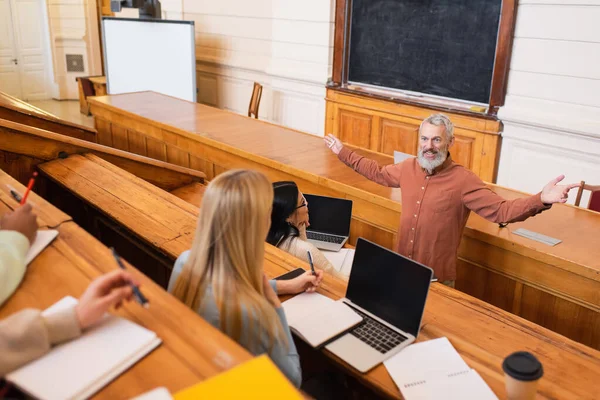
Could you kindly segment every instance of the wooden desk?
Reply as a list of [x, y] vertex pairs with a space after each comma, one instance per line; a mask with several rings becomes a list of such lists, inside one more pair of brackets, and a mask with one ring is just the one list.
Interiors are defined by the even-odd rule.
[[[171, 296], [132, 266], [128, 265], [128, 269], [141, 281], [143, 293], [147, 296], [151, 304], [150, 310], [133, 303], [128, 304], [115, 313], [154, 331], [164, 341], [159, 347], [100, 391], [95, 397], [101, 399], [129, 398], [159, 386], [165, 386], [173, 393], [219, 373], [251, 358], [249, 353], [209, 324], [188, 308]], [[60, 231], [58, 238], [34, 260], [28, 268], [25, 278], [18, 290], [0, 309], [0, 319], [27, 307], [46, 308], [66, 295], [79, 297], [93, 278], [116, 268], [112, 255], [107, 248], [78, 226], [66, 215], [32, 192], [29, 198], [39, 216], [41, 226], [53, 226]], [[22, 191], [24, 187], [0, 170], [0, 215], [14, 208], [18, 205], [7, 192], [6, 183]]]
[[[250, 168], [262, 171], [272, 180], [295, 180], [303, 192], [347, 198], [354, 201], [350, 243], [354, 244], [359, 235], [389, 248], [394, 244], [402, 208], [400, 189], [385, 188], [363, 178], [341, 163], [323, 143], [321, 138], [217, 109], [149, 92], [90, 98], [91, 111], [95, 116], [99, 142], [157, 159], [203, 171], [210, 179], [220, 172], [234, 168]], [[473, 214], [469, 220], [459, 252], [457, 289], [461, 290], [595, 348], [600, 349], [600, 247], [595, 243], [600, 234], [600, 214], [565, 205], [555, 205], [552, 209], [525, 222], [509, 225], [505, 230]], [[519, 226], [564, 240], [561, 244], [551, 247], [511, 234]], [[363, 150], [357, 150], [384, 165], [393, 163], [392, 157]], [[525, 195], [519, 192], [490, 184], [491, 188], [508, 199]]]
[[96, 141], [96, 130], [91, 128], [64, 120], [35, 106], [4, 93], [0, 91], [0, 119], [4, 119], [40, 129], [48, 130], [76, 138], [92, 141]]
[[[457, 291], [434, 283], [429, 296], [419, 341], [446, 336], [469, 365], [476, 369], [499, 397], [505, 398], [504, 383], [501, 363], [504, 357], [517, 350], [526, 350], [536, 354], [544, 365], [545, 375], [540, 384], [541, 398], [582, 399], [596, 396], [596, 377], [600, 372], [600, 352], [584, 346], [532, 323]], [[159, 194], [152, 186], [143, 181], [134, 179], [123, 179], [119, 191], [103, 182], [95, 182], [98, 174], [92, 172], [99, 167], [77, 156], [44, 164], [39, 167], [49, 177], [60, 176], [61, 184], [121, 227], [120, 231], [135, 236], [156, 251], [167, 255], [172, 263], [182, 251], [191, 248], [198, 213], [197, 209], [168, 193]], [[359, 374], [329, 353], [324, 353], [343, 370], [353, 376], [380, 395], [393, 398], [400, 398], [400, 394], [384, 367], [380, 365], [367, 374]], [[265, 253], [265, 271], [271, 278], [300, 266], [308, 270], [308, 265], [268, 244]], [[180, 235], [177, 239], [152, 243], [153, 232], [147, 228], [146, 220], [159, 224], [169, 219], [169, 228]], [[344, 295], [346, 287], [344, 282], [327, 275], [319, 291], [323, 294], [336, 299]], [[201, 203], [203, 187], [193, 192], [194, 202]], [[62, 174], [64, 168], [77, 169], [77, 173]], [[178, 188], [174, 193], [190, 195], [190, 191]], [[144, 215], [134, 219], [129, 216], [134, 213]], [[194, 182], [191, 189], [200, 185]]]

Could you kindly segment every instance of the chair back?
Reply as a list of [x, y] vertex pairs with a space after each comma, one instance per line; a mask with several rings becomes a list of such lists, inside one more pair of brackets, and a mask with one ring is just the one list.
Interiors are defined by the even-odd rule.
[[587, 208], [594, 211], [600, 212], [600, 185], [590, 185], [585, 183], [585, 181], [581, 181], [581, 183], [577, 195], [575, 202], [575, 206], [580, 206], [580, 203], [584, 190], [588, 190], [591, 192], [590, 195]]
[[252, 117], [254, 114], [254, 118], [258, 119], [259, 108], [262, 92], [263, 87], [259, 83], [255, 82], [254, 83], [252, 94], [248, 110], [248, 117]]

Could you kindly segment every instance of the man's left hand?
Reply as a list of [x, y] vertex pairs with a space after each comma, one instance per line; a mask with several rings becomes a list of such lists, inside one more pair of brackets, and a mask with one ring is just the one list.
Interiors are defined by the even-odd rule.
[[560, 185], [557, 184], [564, 179], [564, 175], [561, 175], [549, 182], [543, 189], [541, 195], [541, 200], [544, 204], [565, 203], [568, 199], [568, 192], [572, 189], [581, 185], [578, 183], [576, 184]]

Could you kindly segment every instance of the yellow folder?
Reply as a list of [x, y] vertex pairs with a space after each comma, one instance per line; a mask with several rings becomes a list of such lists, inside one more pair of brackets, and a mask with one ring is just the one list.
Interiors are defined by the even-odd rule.
[[174, 400], [219, 399], [304, 399], [301, 395], [269, 358], [267, 355], [262, 355], [214, 377], [178, 392], [174, 396]]

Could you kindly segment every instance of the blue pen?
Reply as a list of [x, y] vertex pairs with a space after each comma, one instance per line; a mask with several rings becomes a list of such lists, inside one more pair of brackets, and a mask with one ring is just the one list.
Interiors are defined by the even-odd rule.
[[[132, 290], [137, 302], [145, 308], [149, 308], [149, 302], [141, 292], [137, 286], [132, 283], [131, 284]], [[115, 259], [117, 263], [121, 269], [125, 270], [125, 267], [122, 262], [120, 257], [117, 253], [115, 249], [112, 247], [110, 248]]]
[[312, 254], [311, 255], [310, 251], [307, 251], [309, 262], [311, 269], [313, 277], [314, 276], [316, 276], [316, 273], [314, 268]]

